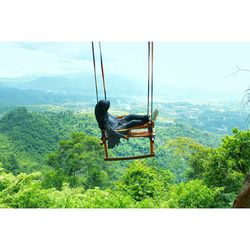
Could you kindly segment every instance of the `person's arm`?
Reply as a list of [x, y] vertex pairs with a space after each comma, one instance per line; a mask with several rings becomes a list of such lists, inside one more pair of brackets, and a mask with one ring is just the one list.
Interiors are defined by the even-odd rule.
[[128, 139], [128, 137], [127, 136], [116, 131], [111, 127], [108, 125], [107, 126], [108, 131], [109, 129], [110, 134], [114, 135], [115, 136], [120, 136], [121, 138]]

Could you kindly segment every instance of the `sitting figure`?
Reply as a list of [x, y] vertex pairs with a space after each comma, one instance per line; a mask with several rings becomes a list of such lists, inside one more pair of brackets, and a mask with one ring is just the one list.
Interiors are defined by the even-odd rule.
[[108, 138], [108, 148], [113, 148], [120, 143], [120, 138], [126, 138], [127, 131], [118, 132], [117, 130], [127, 129], [130, 128], [145, 124], [145, 123], [149, 121], [149, 116], [147, 115], [136, 115], [130, 114], [121, 118], [119, 118], [112, 116], [109, 112], [108, 114], [108, 110], [110, 106], [110, 102], [107, 100], [101, 100], [96, 104], [95, 109], [95, 116], [99, 126], [102, 132], [102, 137], [105, 137], [105, 131], [107, 132]]

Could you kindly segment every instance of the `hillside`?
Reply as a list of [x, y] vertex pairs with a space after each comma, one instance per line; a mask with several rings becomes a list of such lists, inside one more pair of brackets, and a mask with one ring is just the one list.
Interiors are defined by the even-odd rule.
[[[56, 112], [30, 112], [24, 107], [20, 107], [6, 113], [0, 121], [0, 207], [228, 207], [232, 205], [233, 201], [243, 184], [244, 176], [248, 173], [249, 165], [249, 148], [246, 142], [250, 136], [249, 132], [240, 132], [235, 128], [233, 137], [225, 137], [221, 142], [219, 136], [208, 132], [203, 132], [188, 125], [176, 123], [156, 123], [156, 129], [157, 135], [155, 145], [156, 157], [143, 161], [103, 162], [103, 149], [99, 144], [100, 133], [93, 115], [81, 112], [66, 111]], [[137, 154], [145, 152], [148, 148], [148, 139], [138, 139], [123, 142], [111, 152], [117, 156]]]
[[[53, 112], [28, 112], [26, 108], [20, 107], [5, 114], [0, 121], [0, 152], [7, 154], [14, 153], [19, 161], [27, 163], [45, 164], [47, 155], [58, 147], [59, 140], [68, 139], [72, 132], [82, 132], [99, 139], [100, 133], [93, 114], [85, 114], [71, 111]], [[181, 136], [190, 137], [205, 145], [214, 147], [218, 145], [219, 141], [219, 137], [209, 133], [202, 132], [189, 126], [180, 124], [160, 126], [157, 127], [157, 137], [155, 145], [157, 150], [161, 152], [157, 158], [161, 166], [165, 168], [171, 168], [171, 162], [176, 161], [171, 153], [164, 149], [164, 143], [170, 139], [176, 138]], [[128, 141], [123, 141], [120, 146], [111, 151], [116, 155], [120, 156], [145, 153], [148, 149], [148, 139], [135, 139]], [[128, 163], [125, 162], [120, 164], [125, 167]], [[183, 165], [181, 172], [185, 166], [180, 162]]]
[[66, 96], [47, 92], [38, 90], [27, 89], [27, 90], [15, 88], [7, 87], [3, 87], [1, 83], [0, 84], [0, 104], [9, 105], [31, 105], [46, 104], [50, 104], [61, 103], [67, 101], [73, 101], [80, 100], [84, 97], [80, 96], [72, 96], [68, 95]]

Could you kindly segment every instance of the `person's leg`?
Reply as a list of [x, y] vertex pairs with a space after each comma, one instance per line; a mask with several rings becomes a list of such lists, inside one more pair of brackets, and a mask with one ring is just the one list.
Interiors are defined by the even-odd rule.
[[137, 120], [145, 122], [149, 120], [149, 116], [147, 115], [140, 115], [130, 114], [124, 117], [124, 121], [129, 122], [133, 120]]
[[146, 121], [138, 120], [133, 120], [128, 122], [127, 122], [123, 124], [120, 126], [119, 125], [119, 129], [129, 128], [139, 126], [139, 125], [143, 125], [145, 122]]

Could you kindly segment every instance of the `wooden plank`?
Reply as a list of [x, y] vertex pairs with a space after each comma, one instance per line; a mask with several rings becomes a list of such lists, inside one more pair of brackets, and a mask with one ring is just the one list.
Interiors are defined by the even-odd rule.
[[148, 137], [155, 136], [155, 133], [147, 132], [141, 132], [135, 133], [136, 132], [129, 134], [128, 135], [129, 138], [138, 137]]
[[155, 154], [148, 154], [146, 155], [131, 156], [127, 157], [105, 157], [104, 160], [107, 161], [113, 161], [126, 160], [130, 160], [141, 159], [146, 158], [155, 157]]

